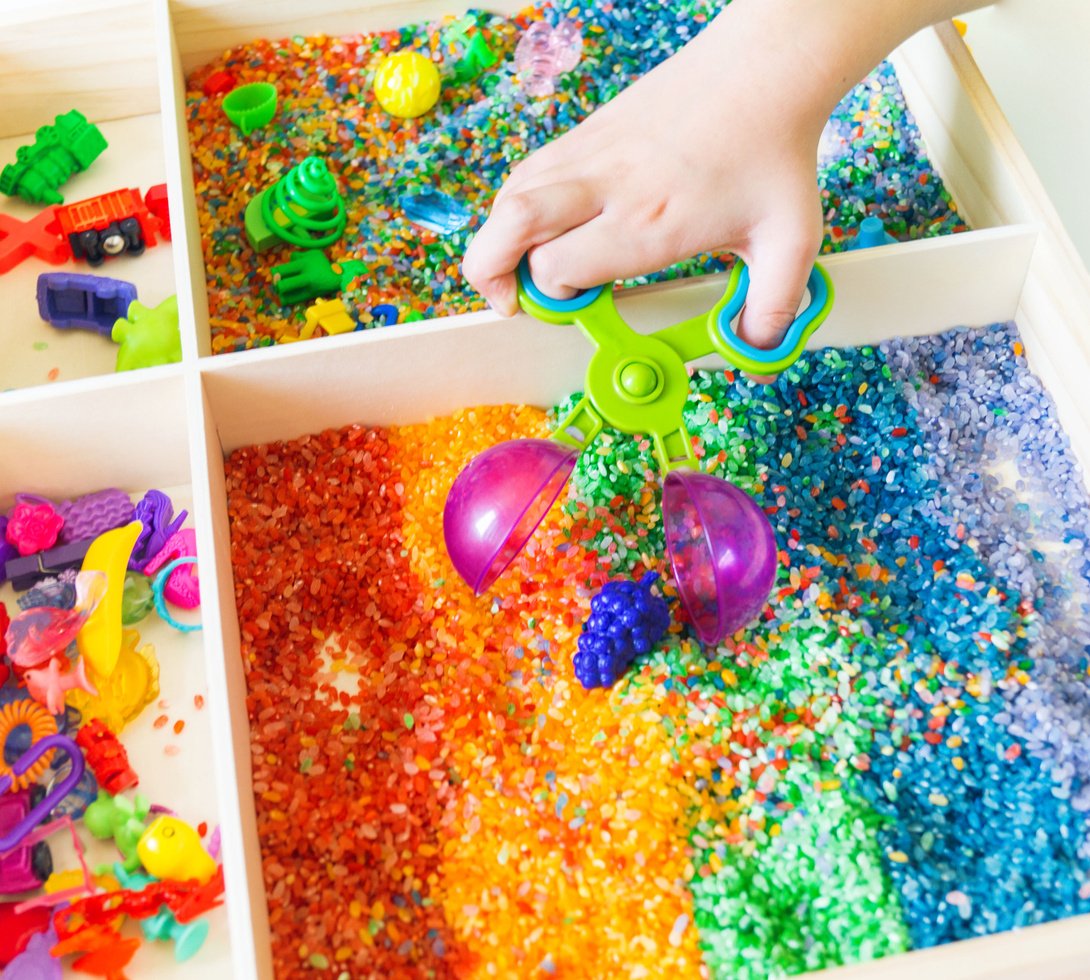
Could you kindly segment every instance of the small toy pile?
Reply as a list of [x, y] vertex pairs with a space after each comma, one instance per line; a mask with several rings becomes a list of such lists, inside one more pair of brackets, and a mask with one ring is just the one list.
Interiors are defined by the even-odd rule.
[[[165, 183], [153, 186], [142, 197], [138, 189], [124, 188], [66, 205], [59, 189], [69, 177], [88, 168], [108, 147], [102, 132], [77, 110], [70, 110], [37, 131], [35, 142], [17, 150], [16, 161], [0, 170], [0, 193], [49, 206], [28, 221], [0, 212], [0, 275], [11, 270], [28, 257], [37, 257], [54, 266], [80, 259], [94, 268], [119, 255], [140, 256], [162, 238], [170, 241], [171, 229]], [[128, 282], [90, 274], [44, 273], [38, 278], [37, 297], [41, 318], [59, 329], [87, 329], [119, 344], [117, 371], [181, 361], [181, 350], [176, 297], [171, 296], [152, 309], [137, 301], [136, 287]]]
[[[184, 961], [199, 951], [210, 927], [202, 915], [222, 902], [223, 875], [217, 863], [218, 833], [205, 844], [199, 831], [142, 796], [126, 797], [140, 782], [119, 734], [159, 697], [159, 666], [153, 645], [143, 642], [136, 627], [156, 608], [168, 624], [187, 631], [198, 626], [177, 622], [166, 603], [190, 609], [199, 605], [199, 585], [191, 564], [196, 561], [195, 535], [165, 493], [152, 489], [134, 503], [124, 491], [111, 488], [59, 503], [37, 495], [19, 494], [10, 512], [0, 517], [0, 582], [15, 590], [17, 609], [0, 608], [0, 894], [20, 897], [0, 903], [0, 967], [4, 978], [60, 976], [58, 959], [77, 953], [73, 969], [99, 976], [120, 976], [142, 940], [120, 933], [126, 916], [139, 921], [146, 940], [173, 940], [176, 960]], [[121, 858], [92, 872], [85, 858], [81, 829], [93, 838], [113, 842]], [[78, 868], [56, 872], [48, 838], [63, 828], [70, 835]]]

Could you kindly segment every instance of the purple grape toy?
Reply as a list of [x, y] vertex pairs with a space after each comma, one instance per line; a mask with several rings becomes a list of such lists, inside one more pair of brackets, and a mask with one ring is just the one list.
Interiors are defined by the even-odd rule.
[[652, 592], [652, 586], [659, 576], [654, 572], [647, 572], [639, 582], [619, 581], [607, 583], [592, 599], [591, 612], [578, 639], [578, 650], [573, 659], [576, 676], [584, 688], [611, 687], [624, 673], [635, 658], [650, 651], [659, 641], [669, 626], [670, 616], [666, 600]]

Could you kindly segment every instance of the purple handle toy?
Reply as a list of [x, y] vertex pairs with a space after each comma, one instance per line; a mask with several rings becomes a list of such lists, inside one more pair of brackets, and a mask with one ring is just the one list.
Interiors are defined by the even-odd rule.
[[[83, 755], [75, 742], [63, 735], [53, 734], [38, 740], [11, 766], [14, 776], [20, 776], [44, 754], [51, 750], [63, 750], [70, 758], [70, 769], [67, 775], [10, 831], [0, 838], [0, 856], [13, 849], [43, 820], [50, 814], [79, 782], [82, 777], [85, 766]], [[6, 793], [12, 784], [13, 775], [0, 775], [0, 794]]]

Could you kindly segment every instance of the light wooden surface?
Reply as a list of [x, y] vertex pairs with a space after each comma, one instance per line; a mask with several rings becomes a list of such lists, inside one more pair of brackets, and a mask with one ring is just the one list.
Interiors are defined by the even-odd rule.
[[34, 133], [41, 124], [72, 108], [79, 108], [90, 118], [101, 121], [158, 112], [157, 51], [150, 0], [0, 0], [0, 138]]
[[1090, 203], [1085, 174], [1090, 152], [1090, 6], [1086, 0], [1004, 0], [964, 17], [969, 29], [965, 39], [1020, 142], [1063, 219], [1066, 228], [1086, 265], [1090, 267]]

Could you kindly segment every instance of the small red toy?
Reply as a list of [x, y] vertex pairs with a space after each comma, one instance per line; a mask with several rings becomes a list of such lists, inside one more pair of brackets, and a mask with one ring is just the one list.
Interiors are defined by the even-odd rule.
[[52, 916], [52, 909], [43, 906], [16, 913], [16, 902], [0, 902], [0, 970], [25, 949], [31, 937], [48, 929]]
[[77, 952], [84, 953], [72, 963], [73, 970], [117, 980], [124, 978], [123, 968], [128, 964], [141, 944], [141, 939], [124, 937], [114, 930], [100, 925], [91, 925], [70, 934], [52, 947], [51, 954], [58, 958]]
[[75, 737], [75, 741], [83, 751], [86, 763], [92, 770], [99, 785], [112, 795], [137, 786], [139, 782], [138, 776], [131, 767], [124, 747], [102, 720], [96, 718], [81, 727]]
[[140, 256], [146, 248], [157, 244], [155, 229], [156, 222], [136, 189], [122, 189], [72, 204], [57, 207], [57, 216], [61, 231], [76, 259], [83, 259], [93, 266], [99, 266], [107, 257], [127, 253]]
[[24, 222], [10, 215], [0, 213], [0, 274], [8, 272], [27, 257], [36, 256], [53, 265], [60, 265], [71, 259], [71, 248], [60, 232], [58, 207], [54, 206], [45, 209], [29, 221]]
[[219, 95], [225, 95], [238, 86], [237, 78], [232, 74], [226, 71], [221, 70], [213, 73], [205, 80], [202, 89], [205, 96], [210, 98]]
[[151, 186], [145, 195], [144, 202], [146, 206], [158, 222], [160, 232], [165, 240], [171, 240], [171, 230], [166, 183]]

